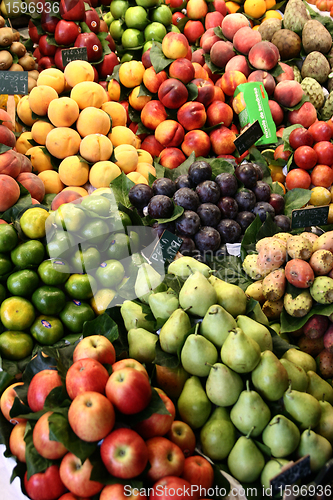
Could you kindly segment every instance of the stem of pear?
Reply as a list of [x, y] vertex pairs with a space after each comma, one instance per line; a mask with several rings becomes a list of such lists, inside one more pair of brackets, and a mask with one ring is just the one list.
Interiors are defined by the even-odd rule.
[[212, 369], [217, 370], [218, 368], [210, 363], [206, 362], [205, 363], [206, 366], [210, 366]]
[[198, 322], [195, 326], [195, 335], [198, 335], [198, 332], [200, 324]]
[[248, 378], [246, 381], [246, 389], [248, 393], [250, 390], [250, 382]]
[[250, 430], [246, 436], [246, 439], [249, 439], [252, 433], [255, 428], [255, 426], [253, 426]]

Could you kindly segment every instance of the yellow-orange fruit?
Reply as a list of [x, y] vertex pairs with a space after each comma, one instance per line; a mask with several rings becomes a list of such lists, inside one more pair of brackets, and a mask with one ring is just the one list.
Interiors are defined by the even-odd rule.
[[119, 176], [121, 172], [120, 168], [114, 163], [110, 161], [101, 161], [94, 164], [90, 170], [89, 175], [89, 181], [92, 186], [96, 188], [107, 188], [112, 180]]
[[115, 164], [126, 174], [136, 170], [138, 163], [138, 156], [136, 148], [134, 146], [127, 144], [123, 144], [118, 146], [114, 148]]
[[106, 97], [106, 93], [102, 86], [94, 82], [89, 81], [76, 84], [71, 90], [70, 97], [76, 101], [80, 109], [84, 109], [91, 106], [98, 108], [100, 108], [105, 101]]
[[112, 127], [111, 132], [108, 136], [112, 143], [114, 148], [120, 145], [125, 144], [129, 144], [135, 147], [137, 143], [135, 134], [128, 128], [124, 126], [115, 126], [117, 127]]
[[89, 165], [85, 162], [80, 160], [79, 156], [69, 156], [60, 163], [58, 171], [60, 179], [66, 186], [82, 186], [88, 181], [89, 173]]
[[80, 144], [80, 154], [87, 162], [94, 163], [101, 161], [109, 160], [112, 154], [113, 148], [112, 143], [109, 138], [103, 135], [99, 134], [90, 134], [83, 138]]
[[27, 95], [22, 97], [22, 99], [18, 102], [16, 111], [18, 116], [22, 122], [26, 125], [30, 127], [37, 121], [38, 121], [38, 118], [33, 118], [32, 116], [32, 112], [29, 101], [29, 96]]
[[64, 189], [64, 185], [61, 181], [58, 173], [54, 170], [46, 170], [38, 174], [38, 176], [43, 182], [45, 189], [45, 194], [57, 194]]
[[60, 127], [54, 129], [50, 131], [46, 138], [46, 146], [51, 155], [55, 156], [56, 158], [63, 159], [68, 156], [72, 156], [77, 154], [79, 150], [81, 139], [80, 135], [74, 130], [70, 128], [66, 127]]
[[26, 131], [28, 132], [24, 132], [17, 138], [15, 147], [17, 152], [24, 154], [31, 148], [31, 143], [28, 141], [32, 140], [32, 135], [30, 131]]
[[93, 82], [94, 80], [94, 71], [92, 65], [86, 61], [74, 60], [67, 64], [64, 70], [64, 76], [67, 82], [70, 87], [74, 87], [78, 83], [90, 81]]
[[44, 152], [42, 147], [38, 146], [34, 146], [29, 149], [25, 154], [29, 157], [33, 167], [33, 170], [39, 173], [46, 170], [52, 170], [53, 168], [50, 155]]
[[125, 108], [118, 102], [110, 101], [103, 103], [101, 109], [107, 113], [111, 118], [112, 122], [112, 127], [121, 126], [126, 126], [127, 120], [127, 116]]
[[52, 124], [56, 127], [69, 127], [74, 124], [77, 119], [79, 115], [80, 111], [79, 107], [76, 101], [68, 97], [62, 97], [58, 99], [51, 102], [48, 109], [48, 117]]
[[76, 127], [81, 137], [85, 137], [91, 134], [99, 134], [106, 135], [110, 132], [111, 124], [110, 118], [106, 112], [101, 109], [93, 107], [87, 107], [81, 111], [76, 123]]
[[59, 95], [63, 92], [65, 88], [65, 78], [64, 73], [60, 70], [56, 68], [49, 68], [42, 71], [39, 75], [37, 82], [37, 86], [46, 85], [52, 87]]
[[31, 110], [35, 113], [40, 116], [46, 116], [47, 112], [50, 102], [58, 98], [58, 93], [53, 88], [46, 85], [41, 85], [32, 89], [29, 95], [29, 103]]
[[54, 129], [54, 126], [48, 122], [42, 120], [38, 120], [38, 121], [34, 123], [31, 129], [32, 137], [35, 142], [41, 145], [45, 145], [46, 137], [49, 132]]

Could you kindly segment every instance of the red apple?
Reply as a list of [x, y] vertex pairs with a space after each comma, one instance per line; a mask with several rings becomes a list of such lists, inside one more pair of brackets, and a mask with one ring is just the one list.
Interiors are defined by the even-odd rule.
[[175, 476], [165, 476], [156, 482], [153, 486], [152, 491], [150, 495], [150, 500], [175, 500], [176, 497], [179, 500], [196, 500], [198, 497], [198, 495], [191, 495], [191, 487], [190, 483], [182, 478]]
[[88, 391], [95, 391], [104, 394], [105, 392], [105, 387], [109, 377], [109, 375], [106, 369], [101, 363], [96, 360], [88, 358], [75, 361], [68, 370], [66, 376], [66, 388], [69, 396], [72, 400], [79, 394]]
[[55, 500], [59, 498], [66, 490], [66, 488], [62, 481], [59, 473], [59, 469], [58, 465], [52, 465], [43, 472], [41, 472], [31, 475], [29, 480], [27, 476], [27, 472], [25, 472], [24, 479], [24, 485], [28, 496], [33, 500]]
[[79, 497], [71, 492], [67, 492], [58, 499], [59, 500], [91, 500], [91, 498], [85, 497]]
[[28, 25], [28, 31], [29, 37], [34, 44], [38, 44], [39, 38], [40, 40], [41, 35], [38, 34], [37, 26], [33, 23], [31, 19], [30, 18]]
[[117, 484], [109, 484], [104, 487], [100, 494], [99, 500], [123, 500], [130, 499], [128, 500], [142, 499], [146, 499], [147, 497], [144, 492], [137, 488], [133, 488], [129, 485]]
[[185, 459], [183, 452], [175, 443], [163, 437], [154, 437], [146, 441], [146, 445], [148, 450], [148, 459], [151, 467], [147, 473], [147, 478], [152, 481], [157, 481], [165, 476], [171, 475], [176, 476], [180, 476], [183, 471]]
[[56, 460], [63, 457], [68, 451], [64, 445], [58, 441], [50, 440], [49, 435], [50, 430], [48, 418], [54, 412], [48, 411], [41, 416], [37, 421], [34, 427], [33, 432], [33, 443], [38, 453], [44, 458], [52, 460]]
[[77, 344], [73, 352], [73, 363], [81, 359], [88, 358], [94, 359], [98, 361], [102, 364], [111, 364], [111, 365], [115, 362], [116, 356], [115, 350], [113, 344], [103, 335], [92, 335], [84, 338]]
[[85, 9], [84, 0], [60, 0], [59, 10], [61, 18], [71, 21], [83, 21], [84, 19]]
[[56, 370], [49, 369], [45, 369], [35, 374], [31, 380], [28, 388], [27, 397], [28, 405], [33, 413], [43, 409], [45, 400], [48, 395], [54, 388], [62, 385], [60, 376]]
[[101, 458], [106, 468], [110, 474], [116, 477], [124, 479], [134, 478], [143, 472], [148, 462], [148, 452], [146, 444], [140, 435], [133, 430], [128, 428], [120, 428], [111, 432], [103, 441], [100, 448], [100, 452]]
[[289, 142], [290, 146], [294, 149], [296, 149], [301, 146], [305, 145], [312, 146], [314, 141], [312, 136], [311, 134], [306, 128], [302, 127], [298, 127], [291, 131], [289, 138]]
[[58, 47], [56, 53], [54, 57], [55, 66], [62, 71], [64, 70], [64, 68], [62, 60], [62, 48]]
[[43, 11], [41, 15], [41, 26], [44, 31], [48, 33], [54, 33], [56, 28], [56, 26], [59, 22], [59, 18], [55, 16], [52, 15], [52, 12], [49, 12]]
[[73, 44], [80, 33], [82, 29], [76, 23], [72, 21], [68, 21], [61, 19], [58, 23], [55, 29], [55, 35], [54, 33], [56, 43], [59, 45], [69, 46]]
[[106, 79], [108, 76], [112, 74], [114, 67], [119, 64], [119, 62], [118, 58], [114, 52], [112, 52], [104, 56], [103, 61], [97, 65], [96, 66], [98, 73], [100, 79]]
[[126, 358], [120, 360], [116, 362], [112, 365], [112, 371], [113, 373], [118, 370], [122, 370], [124, 368], [132, 368], [137, 370], [141, 372], [146, 375], [146, 376], [149, 380], [149, 376], [145, 367], [138, 361], [134, 359], [130, 358]]
[[42, 35], [40, 39], [39, 40], [39, 49], [42, 56], [54, 56], [56, 51], [57, 47], [56, 45], [52, 45], [48, 43], [47, 39], [47, 35]]
[[40, 72], [44, 70], [44, 69], [48, 69], [55, 66], [55, 62], [53, 57], [47, 56], [43, 56], [45, 57], [41, 57], [38, 62], [38, 71]]
[[60, 471], [60, 477], [66, 488], [75, 495], [83, 497], [92, 496], [100, 492], [104, 485], [96, 481], [91, 480], [90, 478], [93, 466], [88, 457], [84, 462], [69, 451], [63, 458], [60, 464], [59, 473]]
[[90, 30], [95, 33], [99, 33], [100, 29], [100, 19], [98, 15], [98, 14], [94, 8], [90, 10], [85, 11], [84, 20]]
[[134, 428], [144, 439], [148, 439], [157, 436], [163, 436], [169, 431], [174, 420], [176, 411], [173, 403], [170, 398], [160, 391], [158, 391], [161, 398], [164, 403], [166, 408], [169, 413], [168, 414], [154, 413], [148, 418], [138, 423]]
[[100, 60], [102, 56], [103, 50], [102, 45], [99, 39], [95, 33], [91, 32], [87, 33], [80, 33], [76, 39], [74, 45], [76, 47], [87, 47], [88, 61], [91, 62], [96, 62]]
[[182, 450], [185, 457], [193, 455], [195, 449], [196, 443], [196, 438], [194, 433], [190, 426], [183, 421], [175, 420], [172, 424], [170, 429], [167, 434], [166, 437], [173, 442]]
[[138, 413], [148, 406], [152, 393], [150, 383], [145, 374], [133, 368], [123, 368], [112, 373], [107, 382], [105, 389], [106, 395], [118, 410], [123, 413], [128, 415]]
[[195, 456], [191, 456], [185, 459], [184, 468], [181, 477], [189, 482], [193, 486], [192, 490], [199, 493], [204, 490], [206, 491], [213, 486], [214, 478], [214, 470], [211, 464], [202, 456], [197, 455]]

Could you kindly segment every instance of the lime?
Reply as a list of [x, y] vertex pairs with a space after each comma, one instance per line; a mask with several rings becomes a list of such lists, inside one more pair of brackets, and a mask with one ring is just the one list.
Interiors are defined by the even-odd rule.
[[56, 225], [60, 228], [62, 227], [64, 230], [74, 232], [78, 231], [84, 223], [86, 218], [85, 212], [78, 207], [78, 205], [70, 203], [67, 203], [62, 205], [56, 210], [54, 220]]
[[123, 226], [125, 228], [125, 232], [128, 226], [132, 226], [133, 224], [128, 214], [124, 213], [126, 212], [119, 211], [119, 215], [121, 219]]
[[89, 247], [85, 249], [80, 249], [76, 251], [72, 257], [71, 261], [71, 265], [75, 273], [87, 272], [92, 269], [94, 269], [98, 267], [101, 261], [101, 257], [99, 251], [94, 247]]
[[64, 261], [59, 259], [50, 259], [42, 262], [39, 266], [37, 271], [42, 281], [47, 285], [60, 285], [66, 282], [70, 275], [69, 268], [68, 264]]
[[64, 308], [59, 315], [62, 322], [65, 327], [70, 331], [74, 333], [78, 333], [82, 332], [84, 322], [89, 321], [95, 318], [94, 312], [90, 305], [84, 302], [78, 300], [74, 300], [66, 303]]
[[114, 18], [115, 19], [119, 19], [125, 15], [125, 13], [129, 6], [129, 2], [126, 0], [113, 0], [110, 5], [110, 12]]
[[110, 200], [103, 196], [95, 195], [97, 196], [92, 197], [88, 196], [84, 197], [81, 203], [81, 206], [101, 216], [107, 217], [110, 213], [111, 205]]
[[121, 64], [125, 62], [129, 62], [133, 60], [135, 56], [135, 51], [129, 52], [131, 51], [128, 51], [122, 55], [120, 62]]
[[108, 308], [110, 304], [114, 298], [116, 294], [116, 291], [108, 288], [102, 288], [104, 289], [99, 289], [94, 295], [90, 302], [92, 308], [96, 315], [99, 315], [104, 313]]
[[73, 235], [67, 232], [61, 230], [56, 232], [53, 236], [50, 241], [48, 239], [47, 246], [47, 251], [50, 257], [51, 258], [58, 259], [65, 256], [68, 257], [73, 251], [76, 247], [75, 239]]
[[140, 241], [138, 233], [134, 231], [130, 231], [129, 236], [131, 253], [137, 253], [139, 249], [140, 243]]
[[35, 312], [32, 304], [27, 299], [20, 297], [16, 296], [12, 296], [4, 300], [1, 305], [0, 310], [0, 319], [6, 329], [11, 330], [16, 330], [21, 331], [26, 329], [30, 327], [33, 322], [35, 318]]
[[6, 291], [5, 287], [1, 284], [0, 285], [0, 306], [1, 304], [5, 299], [6, 297]]
[[130, 242], [129, 238], [126, 234], [122, 233], [114, 233], [113, 237], [107, 250], [106, 249], [106, 254], [109, 259], [115, 259], [120, 260], [125, 258], [130, 255]]
[[11, 253], [11, 259], [14, 265], [24, 269], [30, 266], [38, 266], [42, 262], [45, 253], [43, 244], [39, 241], [35, 240], [31, 240], [21, 244], [14, 249]]
[[13, 295], [25, 297], [29, 297], [34, 291], [38, 286], [39, 282], [38, 274], [34, 271], [29, 269], [25, 269], [16, 272], [10, 275], [7, 280], [7, 287], [10, 293]]
[[65, 293], [57, 287], [45, 285], [36, 289], [32, 296], [31, 300], [33, 304], [40, 313], [45, 314], [56, 315], [62, 310], [65, 305], [66, 301]]
[[45, 209], [38, 207], [34, 207], [36, 208], [31, 208], [25, 211], [20, 219], [20, 225], [22, 230], [26, 236], [32, 239], [38, 239], [44, 237], [46, 233], [45, 226], [45, 222], [49, 215], [49, 212]]
[[108, 224], [102, 219], [93, 218], [87, 221], [81, 229], [80, 235], [85, 243], [91, 245], [101, 245], [107, 238], [111, 232]]
[[96, 278], [102, 286], [106, 288], [113, 287], [117, 286], [122, 280], [124, 276], [125, 272], [123, 265], [117, 260], [107, 260], [101, 264], [98, 268], [96, 272]]
[[61, 339], [64, 335], [64, 328], [62, 323], [59, 319], [52, 316], [45, 315], [41, 315], [36, 318], [30, 329], [31, 334], [35, 339], [39, 343], [45, 345], [52, 345]]
[[8, 256], [8, 255], [1, 253], [0, 254], [0, 277], [5, 275], [11, 271], [12, 267], [12, 262]]
[[72, 274], [67, 281], [64, 286], [66, 293], [71, 297], [75, 299], [82, 300], [86, 300], [91, 298], [97, 289], [97, 285], [96, 281], [94, 277], [88, 274]]
[[17, 233], [13, 227], [14, 226], [12, 226], [8, 224], [1, 224], [0, 227], [0, 252], [9, 252], [13, 249], [14, 249], [18, 242], [18, 238]]
[[0, 355], [9, 360], [20, 360], [25, 358], [31, 354], [33, 347], [34, 342], [31, 336], [27, 333], [19, 331], [4, 331], [0, 336]]

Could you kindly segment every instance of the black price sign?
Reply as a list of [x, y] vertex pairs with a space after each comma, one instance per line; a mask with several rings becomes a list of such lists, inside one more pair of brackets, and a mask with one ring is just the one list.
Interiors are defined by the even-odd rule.
[[183, 242], [183, 240], [169, 231], [166, 230], [162, 233], [161, 237], [155, 246], [149, 258], [152, 264], [155, 263], [162, 262], [164, 265], [166, 261], [173, 261]]
[[276, 476], [270, 481], [272, 489], [272, 496], [277, 494], [281, 494], [285, 487], [286, 486], [290, 486], [294, 484], [299, 480], [311, 474], [310, 461], [310, 456], [306, 455], [294, 463], [290, 466], [287, 465], [285, 470]]
[[77, 48], [63, 49], [61, 53], [62, 55], [62, 62], [64, 67], [70, 62], [74, 60], [81, 60], [88, 61], [87, 48], [88, 47], [79, 47]]
[[0, 71], [0, 94], [4, 94], [13, 95], [17, 94], [20, 95], [28, 95], [28, 72], [24, 71]]
[[256, 141], [260, 139], [263, 135], [263, 131], [257, 119], [255, 122], [254, 122], [235, 139], [234, 143], [240, 155], [247, 151], [250, 147], [254, 145]]
[[292, 229], [299, 228], [303, 228], [307, 227], [314, 226], [326, 225], [328, 217], [329, 210], [329, 206], [323, 206], [319, 207], [312, 207], [301, 209], [296, 209], [292, 211], [292, 216], [291, 223]]

